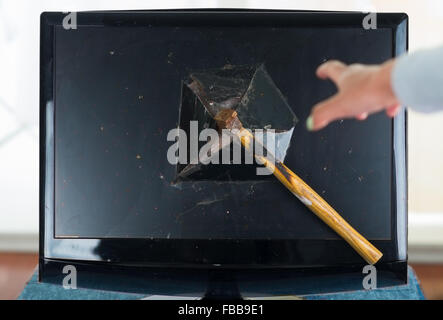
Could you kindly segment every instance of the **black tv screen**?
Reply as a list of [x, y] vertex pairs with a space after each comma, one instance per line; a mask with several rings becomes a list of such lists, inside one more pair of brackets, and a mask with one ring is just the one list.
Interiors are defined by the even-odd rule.
[[[60, 13], [47, 13], [42, 16], [42, 193], [42, 258], [77, 259], [87, 261], [135, 261], [142, 264], [243, 265], [254, 264], [291, 266], [353, 264], [364, 262], [345, 242], [311, 212], [272, 176], [259, 176], [241, 165], [226, 165], [219, 169], [204, 167], [185, 179], [180, 179], [181, 166], [168, 162], [167, 153], [173, 142], [166, 139], [171, 129], [183, 127], [183, 120], [195, 117], [186, 107], [185, 81], [196, 70], [208, 70], [248, 66], [262, 66], [298, 120], [291, 134], [283, 162], [304, 180], [326, 200], [359, 232], [383, 251], [386, 263], [406, 259], [406, 219], [405, 112], [393, 120], [382, 114], [371, 115], [366, 121], [346, 120], [338, 121], [315, 133], [307, 131], [304, 123], [313, 105], [335, 93], [336, 89], [332, 82], [320, 80], [315, 75], [316, 68], [327, 60], [338, 59], [348, 63], [380, 63], [406, 50], [405, 16], [401, 14], [379, 14], [377, 29], [365, 30], [362, 25], [363, 13], [266, 11], [193, 10], [189, 11], [103, 12], [77, 13], [77, 29], [66, 29], [62, 22], [64, 15]], [[174, 248], [169, 254], [160, 252]]]
[[[392, 56], [392, 31], [385, 28], [369, 32], [363, 36], [360, 28], [301, 28], [246, 26], [240, 29], [233, 27], [181, 27], [169, 26], [105, 28], [86, 26], [74, 31], [58, 26], [55, 30], [55, 198], [55, 235], [82, 237], [123, 237], [216, 239], [294, 239], [336, 237], [322, 222], [314, 216], [275, 179], [258, 180], [254, 176], [222, 181], [203, 179], [174, 183], [177, 168], [167, 160], [167, 151], [172, 143], [167, 141], [167, 133], [178, 126], [183, 80], [193, 70], [220, 68], [226, 65], [252, 65], [264, 63], [268, 72], [298, 117], [305, 120], [313, 105], [336, 91], [332, 84], [316, 79], [315, 68], [327, 59], [340, 59], [348, 63], [380, 63]], [[370, 239], [390, 239], [392, 120], [380, 113], [361, 123], [351, 120], [336, 123], [320, 133], [308, 133], [303, 123], [297, 123], [285, 163], [316, 189], [357, 229]]]

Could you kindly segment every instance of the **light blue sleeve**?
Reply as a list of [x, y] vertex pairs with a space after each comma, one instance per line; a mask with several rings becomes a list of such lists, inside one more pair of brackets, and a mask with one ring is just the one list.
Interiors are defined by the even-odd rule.
[[433, 49], [418, 51], [408, 55], [403, 55], [396, 60], [391, 77], [391, 81], [394, 92], [401, 103], [406, 106], [418, 112], [433, 112], [443, 110], [443, 46]]

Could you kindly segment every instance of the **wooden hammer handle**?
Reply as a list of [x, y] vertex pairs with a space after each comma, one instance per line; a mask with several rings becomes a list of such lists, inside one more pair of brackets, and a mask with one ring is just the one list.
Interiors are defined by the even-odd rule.
[[[267, 157], [254, 154], [258, 162], [266, 166], [277, 178], [288, 189], [308, 208], [346, 241], [370, 264], [374, 264], [382, 257], [382, 253], [376, 248], [339, 215], [329, 204], [298, 176], [282, 163], [277, 161], [270, 161]], [[246, 149], [251, 150], [252, 144], [254, 137], [248, 130], [241, 128], [239, 135], [242, 144]]]

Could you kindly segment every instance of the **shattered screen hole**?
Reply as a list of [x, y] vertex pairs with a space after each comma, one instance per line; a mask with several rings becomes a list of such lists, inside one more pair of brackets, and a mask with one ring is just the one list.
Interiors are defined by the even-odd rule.
[[[244, 148], [233, 143], [218, 143], [217, 152], [213, 153], [213, 157], [218, 157], [218, 164], [212, 163], [204, 164], [197, 158], [191, 156], [190, 138], [195, 139], [195, 129], [191, 129], [191, 120], [197, 125], [198, 136], [203, 129], [208, 128], [219, 130], [214, 119], [218, 112], [228, 108], [236, 111], [239, 119], [244, 127], [251, 130], [260, 129], [264, 130], [263, 140], [274, 139], [275, 149], [271, 150], [275, 158], [283, 162], [290, 144], [294, 128], [297, 122], [297, 118], [267, 72], [264, 64], [252, 66], [237, 66], [227, 65], [222, 68], [192, 72], [182, 83], [182, 96], [180, 110], [179, 128], [184, 130], [186, 137], [178, 137], [187, 140], [187, 164], [177, 164], [176, 181], [214, 180], [223, 181], [234, 181], [265, 180], [270, 179], [270, 175], [257, 175], [257, 167], [262, 166], [254, 160], [247, 162], [251, 157]], [[233, 156], [235, 148], [241, 148], [240, 164], [233, 164]], [[222, 155], [225, 151], [230, 154], [231, 164], [222, 164]], [[208, 143], [206, 141], [198, 141], [198, 150]], [[270, 151], [265, 149], [264, 154]]]

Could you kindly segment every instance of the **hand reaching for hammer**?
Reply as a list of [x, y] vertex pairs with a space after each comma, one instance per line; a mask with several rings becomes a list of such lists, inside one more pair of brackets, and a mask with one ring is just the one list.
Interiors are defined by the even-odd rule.
[[400, 108], [399, 102], [395, 95], [391, 85], [391, 75], [395, 60], [390, 60], [380, 65], [368, 65], [356, 64], [346, 65], [339, 61], [329, 61], [319, 66], [316, 72], [317, 76], [321, 79], [329, 79], [333, 81], [339, 90], [336, 94], [314, 106], [306, 123], [308, 130], [318, 130], [323, 128], [333, 121], [345, 118], [355, 118], [359, 120], [364, 120], [370, 114], [384, 110], [388, 116], [393, 117], [399, 112]]

